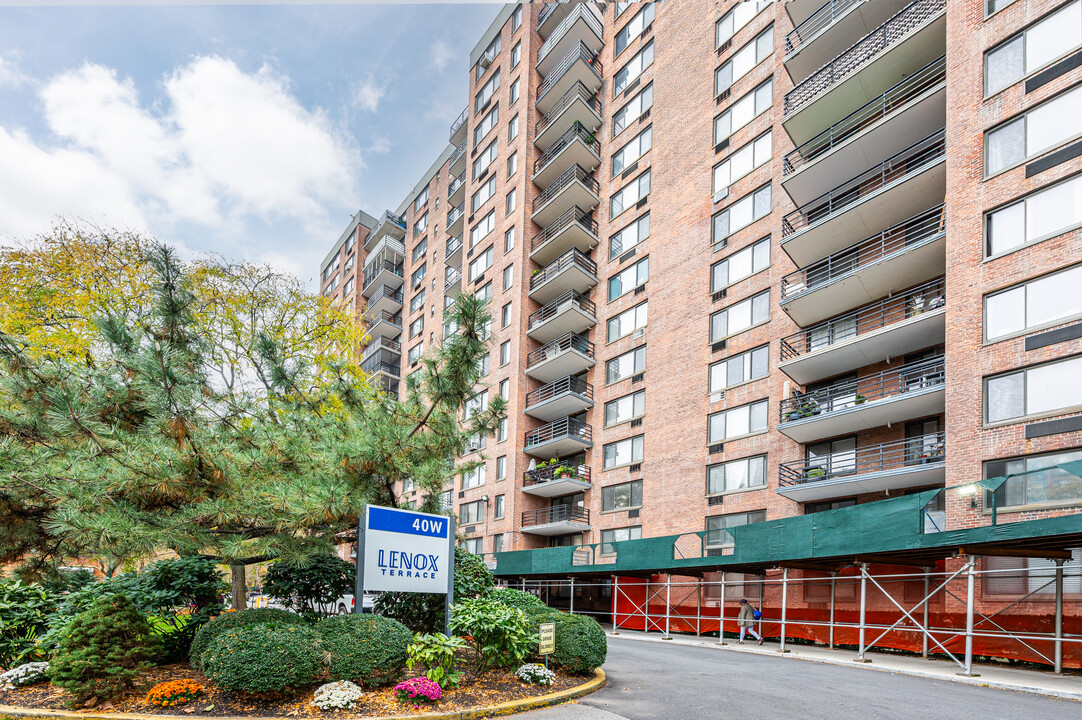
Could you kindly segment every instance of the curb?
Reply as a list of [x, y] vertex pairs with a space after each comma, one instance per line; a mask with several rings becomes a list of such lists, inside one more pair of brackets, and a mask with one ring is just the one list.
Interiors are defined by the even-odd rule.
[[[357, 716], [348, 720], [477, 720], [483, 718], [513, 714], [555, 705], [587, 695], [603, 687], [607, 682], [605, 672], [599, 668], [594, 671], [594, 678], [581, 685], [551, 694], [466, 710], [390, 716]], [[0, 705], [0, 716], [47, 720], [190, 720], [189, 716], [162, 715], [138, 713], [90, 713], [47, 709], [25, 708]], [[264, 718], [245, 716], [200, 716], [200, 720], [284, 720], [281, 718]]]

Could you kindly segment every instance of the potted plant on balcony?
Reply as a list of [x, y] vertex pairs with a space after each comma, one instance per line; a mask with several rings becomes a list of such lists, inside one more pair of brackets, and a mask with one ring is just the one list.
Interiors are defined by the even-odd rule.
[[799, 409], [800, 417], [805, 418], [820, 414], [821, 410], [817, 401], [811, 398], [807, 398], [800, 403]]
[[554, 479], [571, 478], [571, 473], [570, 469], [565, 465], [561, 464], [554, 469], [553, 475]]
[[863, 395], [858, 393], [855, 397], [853, 404], [860, 405], [866, 402], [867, 398]]
[[820, 467], [815, 467], [810, 469], [806, 473], [806, 477], [808, 480], [817, 479], [823, 478], [826, 474], [825, 470]]

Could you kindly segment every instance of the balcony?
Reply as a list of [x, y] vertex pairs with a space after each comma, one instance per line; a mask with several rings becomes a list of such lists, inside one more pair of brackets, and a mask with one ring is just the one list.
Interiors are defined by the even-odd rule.
[[401, 346], [400, 341], [386, 337], [378, 337], [369, 342], [362, 352], [362, 365], [372, 357], [382, 352], [397, 354], [399, 362], [401, 358]]
[[542, 8], [539, 15], [538, 26], [538, 34], [543, 38], [548, 37], [559, 24], [581, 0], [555, 0], [551, 2], [542, 3]]
[[450, 144], [457, 146], [465, 140], [467, 129], [467, 122], [469, 114], [469, 106], [467, 105], [460, 114], [450, 126], [449, 139]]
[[852, 312], [809, 327], [782, 339], [780, 369], [801, 386], [941, 343], [944, 338], [946, 297], [944, 280], [940, 278], [857, 309]]
[[944, 483], [945, 477], [945, 434], [931, 433], [910, 439], [857, 448], [853, 450], [779, 464], [779, 482], [778, 493], [798, 503], [869, 493], [920, 487]]
[[548, 383], [568, 375], [576, 375], [595, 365], [595, 353], [593, 345], [586, 336], [575, 333], [568, 333], [561, 337], [528, 354], [526, 375], [544, 383]]
[[522, 493], [543, 497], [556, 497], [581, 492], [592, 487], [590, 466], [562, 463], [559, 463], [524, 471]]
[[551, 145], [569, 129], [577, 123], [581, 125], [591, 132], [596, 132], [602, 123], [602, 105], [597, 94], [590, 91], [581, 83], [575, 83], [564, 94], [535, 125], [534, 144], [543, 151], [547, 150]]
[[584, 508], [570, 505], [558, 505], [553, 507], [523, 512], [521, 516], [521, 532], [532, 534], [550, 536], [572, 534], [589, 530], [590, 511]]
[[381, 285], [377, 291], [369, 298], [366, 310], [366, 314], [385, 312], [383, 311], [394, 313], [402, 309], [404, 297], [402, 288], [393, 289], [386, 285]]
[[401, 313], [392, 313], [384, 311], [367, 316], [366, 319], [369, 324], [368, 331], [369, 342], [382, 338], [386, 338], [391, 339], [399, 337], [402, 331], [402, 318]]
[[400, 365], [401, 355], [385, 350], [381, 350], [374, 353], [365, 361], [361, 365], [361, 370], [370, 375], [382, 374], [395, 378], [400, 378], [401, 372]]
[[884, 294], [931, 280], [945, 273], [945, 219], [943, 206], [939, 205], [906, 220], [878, 234], [787, 275], [782, 278], [780, 307], [799, 325], [805, 327], [876, 300]]
[[597, 223], [588, 212], [574, 205], [533, 237], [530, 244], [530, 259], [541, 265], [547, 264], [573, 248], [585, 253], [593, 249], [599, 243]]
[[372, 250], [381, 239], [388, 236], [404, 242], [406, 231], [406, 226], [405, 219], [386, 210], [378, 220], [376, 225], [366, 238], [365, 245], [365, 250]]
[[577, 290], [570, 290], [529, 315], [527, 336], [541, 343], [546, 343], [568, 332], [583, 333], [596, 324], [596, 306]]
[[946, 187], [945, 134], [942, 129], [869, 170], [807, 203], [783, 218], [781, 245], [797, 266], [802, 267], [849, 246], [855, 238], [868, 237], [943, 201]]
[[567, 211], [575, 207], [587, 211], [592, 211], [599, 203], [599, 183], [588, 171], [575, 164], [555, 180], [542, 192], [536, 196], [533, 202], [531, 219], [539, 226], [546, 227], [562, 216]]
[[364, 270], [364, 286], [361, 294], [368, 299], [373, 296], [384, 286], [394, 289], [400, 288], [403, 284], [403, 271], [404, 267], [402, 263], [395, 263], [388, 260], [379, 260]]
[[447, 267], [445, 276], [444, 291], [446, 295], [453, 295], [457, 297], [461, 290], [461, 285], [462, 273], [457, 267]]
[[549, 421], [575, 414], [593, 406], [593, 387], [581, 377], [569, 375], [527, 393], [525, 413], [540, 420]]
[[555, 28], [538, 50], [536, 68], [542, 77], [548, 75], [555, 67], [558, 61], [566, 56], [576, 46], [583, 45], [596, 56], [604, 44], [602, 22], [590, 3], [584, 3], [575, 6]]
[[465, 180], [464, 182], [465, 171], [452, 179], [449, 185], [448, 192], [448, 201], [453, 206], [463, 204], [465, 192]]
[[538, 88], [535, 106], [538, 113], [545, 114], [549, 112], [566, 92], [577, 83], [584, 85], [589, 92], [596, 93], [602, 86], [603, 68], [595, 53], [584, 43], [580, 42], [570, 48], [570, 49], [544, 78]]
[[448, 237], [445, 250], [445, 263], [449, 266], [456, 267], [460, 267], [461, 263], [463, 242], [461, 237]]
[[794, 84], [798, 84], [813, 72], [831, 61], [849, 46], [853, 38], [862, 37], [879, 27], [907, 4], [907, 0], [829, 0], [786, 35], [784, 64]]
[[364, 268], [366, 270], [374, 265], [380, 260], [384, 260], [392, 262], [399, 262], [404, 260], [406, 251], [404, 243], [397, 239], [384, 235], [381, 239], [374, 247], [370, 249], [368, 255], [365, 259]]
[[465, 171], [466, 161], [467, 140], [463, 140], [451, 155], [449, 159], [449, 172], [453, 175], [457, 176]]
[[464, 203], [450, 209], [447, 216], [446, 228], [448, 233], [452, 235], [461, 235], [463, 230]]
[[805, 204], [817, 195], [822, 187], [834, 187], [849, 177], [853, 168], [872, 167], [944, 126], [946, 114], [945, 85], [946, 67], [945, 56], [941, 56], [786, 155], [783, 164], [783, 187], [797, 206]]
[[779, 431], [797, 442], [802, 443], [848, 434], [941, 413], [945, 410], [945, 368], [943, 356], [907, 364], [877, 373], [839, 382], [829, 387], [782, 400], [779, 405]]
[[592, 446], [592, 426], [570, 417], [564, 417], [541, 426], [525, 433], [523, 452], [536, 457], [551, 458], [584, 451]]
[[847, 115], [898, 82], [914, 68], [920, 68], [944, 53], [946, 38], [946, 0], [916, 0], [794, 87], [785, 97], [783, 126], [796, 146], [802, 144], [839, 119]]
[[539, 187], [546, 187], [558, 177], [572, 167], [577, 165], [592, 173], [600, 163], [600, 143], [596, 136], [580, 124], [574, 124], [544, 153], [536, 159], [533, 169], [533, 182]]
[[590, 290], [597, 284], [597, 266], [591, 259], [577, 249], [573, 248], [542, 269], [535, 271], [530, 280], [529, 298], [543, 304], [547, 304], [573, 290], [583, 292]]

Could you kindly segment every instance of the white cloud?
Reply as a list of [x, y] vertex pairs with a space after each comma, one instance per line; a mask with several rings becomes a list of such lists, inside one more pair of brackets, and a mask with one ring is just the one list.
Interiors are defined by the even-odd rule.
[[12, 53], [8, 53], [0, 52], [0, 87], [20, 85], [26, 79], [19, 67], [17, 54]]
[[357, 86], [354, 93], [354, 104], [361, 109], [371, 112], [377, 112], [379, 103], [385, 94], [385, 88], [377, 84], [370, 78]]
[[436, 71], [442, 73], [447, 67], [450, 62], [458, 57], [459, 53], [445, 40], [439, 39], [434, 42], [431, 47], [431, 61]]
[[392, 147], [391, 141], [385, 136], [377, 136], [371, 140], [370, 145], [366, 148], [366, 152], [373, 154], [384, 154], [390, 151]]

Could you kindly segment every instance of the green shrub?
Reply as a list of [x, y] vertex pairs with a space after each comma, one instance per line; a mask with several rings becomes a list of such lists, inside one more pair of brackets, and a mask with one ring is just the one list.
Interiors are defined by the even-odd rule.
[[[375, 602], [375, 609], [378, 614], [395, 619], [407, 626], [414, 633], [429, 634], [444, 631], [445, 596], [441, 594], [422, 594], [395, 592], [384, 592], [379, 595]], [[454, 597], [455, 602], [486, 595], [494, 585], [493, 577], [481, 558], [460, 548], [455, 548]]]
[[352, 614], [327, 618], [316, 624], [315, 629], [321, 639], [322, 649], [330, 655], [329, 667], [331, 680], [349, 680], [363, 686], [372, 687], [394, 683], [403, 675], [408, 657], [408, 649], [412, 636], [408, 628], [395, 620], [371, 614]]
[[604, 631], [595, 619], [581, 615], [573, 615], [546, 607], [527, 610], [526, 616], [532, 632], [537, 633], [539, 626], [542, 622], [552, 622], [556, 625], [555, 629], [556, 651], [550, 658], [550, 662], [556, 666], [573, 673], [589, 673], [604, 663], [607, 655], [607, 639]]
[[53, 684], [68, 690], [78, 702], [91, 697], [110, 698], [134, 687], [134, 679], [160, 655], [160, 641], [145, 618], [126, 597], [118, 595], [97, 599], [89, 609], [77, 615], [69, 625], [49, 665], [48, 673]]
[[417, 634], [408, 648], [407, 668], [412, 671], [417, 664], [426, 667], [425, 677], [437, 683], [444, 689], [456, 688], [461, 679], [462, 673], [455, 670], [456, 653], [467, 646], [463, 638], [455, 636], [448, 636], [442, 633], [434, 634]]
[[450, 627], [457, 634], [465, 635], [475, 654], [475, 669], [478, 674], [482, 674], [493, 668], [506, 668], [520, 665], [536, 646], [537, 638], [522, 611], [486, 598], [474, 598], [453, 605]]
[[202, 656], [214, 640], [223, 633], [237, 628], [258, 625], [270, 625], [275, 627], [302, 626], [307, 624], [303, 618], [291, 612], [279, 609], [267, 608], [224, 613], [205, 624], [196, 632], [190, 647], [189, 660], [192, 666], [198, 669], [202, 666]]
[[314, 682], [324, 670], [323, 655], [317, 633], [309, 627], [297, 625], [282, 625], [256, 624], [233, 628], [217, 636], [203, 654], [202, 659], [204, 673], [218, 686], [226, 691], [261, 692], [278, 692], [294, 690]]
[[310, 558], [302, 565], [290, 565], [284, 562], [276, 562], [269, 567], [263, 583], [264, 592], [279, 599], [289, 608], [314, 620], [325, 615], [317, 606], [330, 604], [353, 589], [355, 577], [355, 566], [333, 555], [318, 555]]
[[543, 608], [547, 606], [536, 596], [532, 594], [518, 589], [507, 587], [494, 587], [486, 597], [496, 601], [504, 605], [526, 611], [532, 608]]
[[16, 580], [0, 579], [0, 667], [6, 668], [41, 659], [41, 655], [36, 645], [37, 638], [46, 631], [48, 616], [56, 610], [57, 598], [37, 585], [28, 585]]

